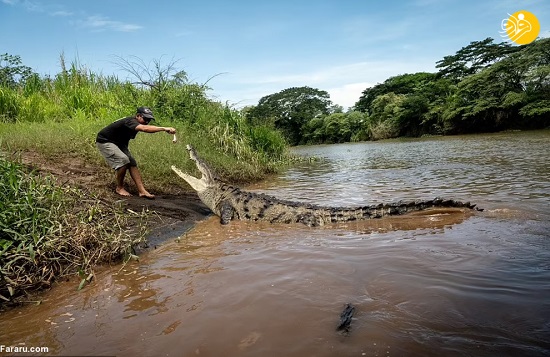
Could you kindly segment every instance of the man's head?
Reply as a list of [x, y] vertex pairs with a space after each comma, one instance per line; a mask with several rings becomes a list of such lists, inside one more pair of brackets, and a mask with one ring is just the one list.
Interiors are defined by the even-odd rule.
[[138, 107], [137, 110], [136, 116], [141, 116], [146, 123], [148, 123], [152, 120], [154, 120], [154, 117], [151, 109], [147, 107]]

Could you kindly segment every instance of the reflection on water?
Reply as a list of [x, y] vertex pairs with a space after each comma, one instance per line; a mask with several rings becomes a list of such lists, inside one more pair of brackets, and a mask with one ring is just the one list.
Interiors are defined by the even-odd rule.
[[[48, 293], [42, 306], [28, 306], [0, 315], [1, 345], [49, 346], [51, 354], [73, 355], [86, 354], [129, 356], [143, 355], [194, 356], [459, 356], [470, 355], [497, 356], [540, 356], [550, 354], [550, 167], [548, 163], [549, 132], [538, 132], [408, 140], [300, 148], [299, 153], [324, 157], [324, 161], [301, 164], [256, 190], [279, 196], [330, 205], [356, 205], [441, 196], [474, 202], [487, 210], [483, 213], [458, 210], [437, 210], [400, 217], [311, 228], [305, 226], [243, 222], [221, 226], [216, 216], [199, 223], [190, 233], [147, 254], [135, 262], [100, 272], [94, 284], [76, 293], [77, 282], [68, 282]], [[352, 303], [357, 308], [348, 337], [335, 332], [344, 304]]]

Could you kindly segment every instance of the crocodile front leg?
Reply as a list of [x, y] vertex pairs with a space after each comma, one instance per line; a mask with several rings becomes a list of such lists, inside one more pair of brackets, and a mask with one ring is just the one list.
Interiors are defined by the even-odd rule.
[[233, 206], [226, 200], [220, 203], [220, 223], [224, 225], [229, 223], [233, 217], [235, 210]]

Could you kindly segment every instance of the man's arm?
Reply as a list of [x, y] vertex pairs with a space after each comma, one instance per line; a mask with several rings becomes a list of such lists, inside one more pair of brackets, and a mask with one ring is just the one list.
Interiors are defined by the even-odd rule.
[[176, 129], [171, 127], [161, 127], [152, 125], [148, 125], [140, 124], [136, 126], [135, 130], [143, 132], [150, 133], [162, 132], [162, 131], [166, 132], [170, 134], [174, 134], [176, 133]]

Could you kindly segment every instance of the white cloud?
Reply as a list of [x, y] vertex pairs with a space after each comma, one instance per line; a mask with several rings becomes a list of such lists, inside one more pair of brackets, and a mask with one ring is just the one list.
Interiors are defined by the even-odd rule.
[[413, 73], [421, 71], [435, 71], [435, 63], [431, 60], [428, 61], [417, 60], [413, 61], [368, 61], [329, 66], [317, 66], [318, 68], [312, 71], [297, 69], [298, 74], [288, 73], [280, 73], [262, 74], [255, 70], [245, 72], [241, 70], [236, 79], [243, 84], [259, 84], [263, 85], [268, 84], [288, 84], [296, 86], [305, 86], [324, 85], [329, 88], [332, 84], [365, 82], [374, 83], [381, 82], [392, 76], [408, 73]]
[[71, 16], [74, 14], [71, 12], [61, 10], [57, 10], [59, 6], [52, 4], [44, 4], [37, 1], [23, 0], [0, 0], [2, 2], [9, 5], [20, 5], [28, 11], [42, 13], [48, 13], [48, 15], [56, 17], [66, 17]]
[[[76, 21], [77, 24], [86, 28], [90, 28], [96, 31], [102, 31], [109, 30], [123, 32], [130, 32], [140, 30], [142, 26], [110, 20], [109, 18], [98, 15], [93, 16], [89, 16], [85, 19]], [[68, 11], [54, 9], [60, 7], [50, 4], [42, 4], [38, 2], [27, 0], [0, 0], [1, 1], [6, 4], [13, 5], [22, 5], [26, 10], [34, 12], [47, 12], [49, 16], [60, 17], [68, 17], [73, 16], [73, 13]]]
[[352, 107], [359, 99], [365, 89], [373, 86], [373, 83], [363, 82], [356, 83], [345, 84], [341, 86], [328, 89], [327, 91], [329, 94], [332, 102], [342, 106], [346, 109]]
[[[142, 26], [118, 21], [113, 21], [106, 17], [98, 15], [89, 16], [82, 20], [77, 20], [76, 22], [72, 22], [86, 28], [90, 28], [95, 31], [102, 31], [109, 30], [121, 32], [133, 32], [142, 29]], [[59, 17], [69, 17], [75, 15], [71, 12], [63, 10], [58, 10], [60, 7], [53, 4], [44, 4], [37, 1], [25, 0], [0, 0], [2, 2], [9, 5], [21, 5], [28, 11], [45, 13], [46, 11], [50, 16]]]
[[73, 13], [72, 12], [64, 11], [55, 11], [50, 13], [51, 16], [68, 17], [73, 15]]
[[36, 2], [35, 2], [27, 0], [1, 0], [2, 2], [6, 4], [15, 6], [16, 5], [22, 5], [26, 10], [36, 12], [43, 12], [44, 10], [43, 5]]
[[110, 20], [109, 18], [97, 15], [92, 16], [88, 16], [85, 20], [81, 20], [77, 22], [81, 27], [90, 28], [96, 31], [101, 31], [110, 30], [124, 32], [130, 32], [140, 30], [142, 26], [131, 24]]
[[[359, 99], [363, 90], [396, 75], [426, 71], [435, 72], [435, 63], [431, 60], [425, 60], [417, 59], [409, 61], [404, 60], [398, 61], [369, 61], [322, 67], [312, 70], [294, 69], [295, 73], [289, 73], [279, 69], [278, 72], [267, 73], [265, 69], [251, 68], [247, 70], [229, 71], [230, 75], [218, 77], [211, 86], [214, 90], [214, 97], [222, 101], [228, 101], [240, 107], [247, 105], [256, 105], [259, 99], [264, 96], [276, 93], [287, 88], [307, 86], [327, 91], [330, 95], [332, 102], [347, 108], [353, 106]], [[271, 66], [262, 66], [262, 68], [268, 68]]]

